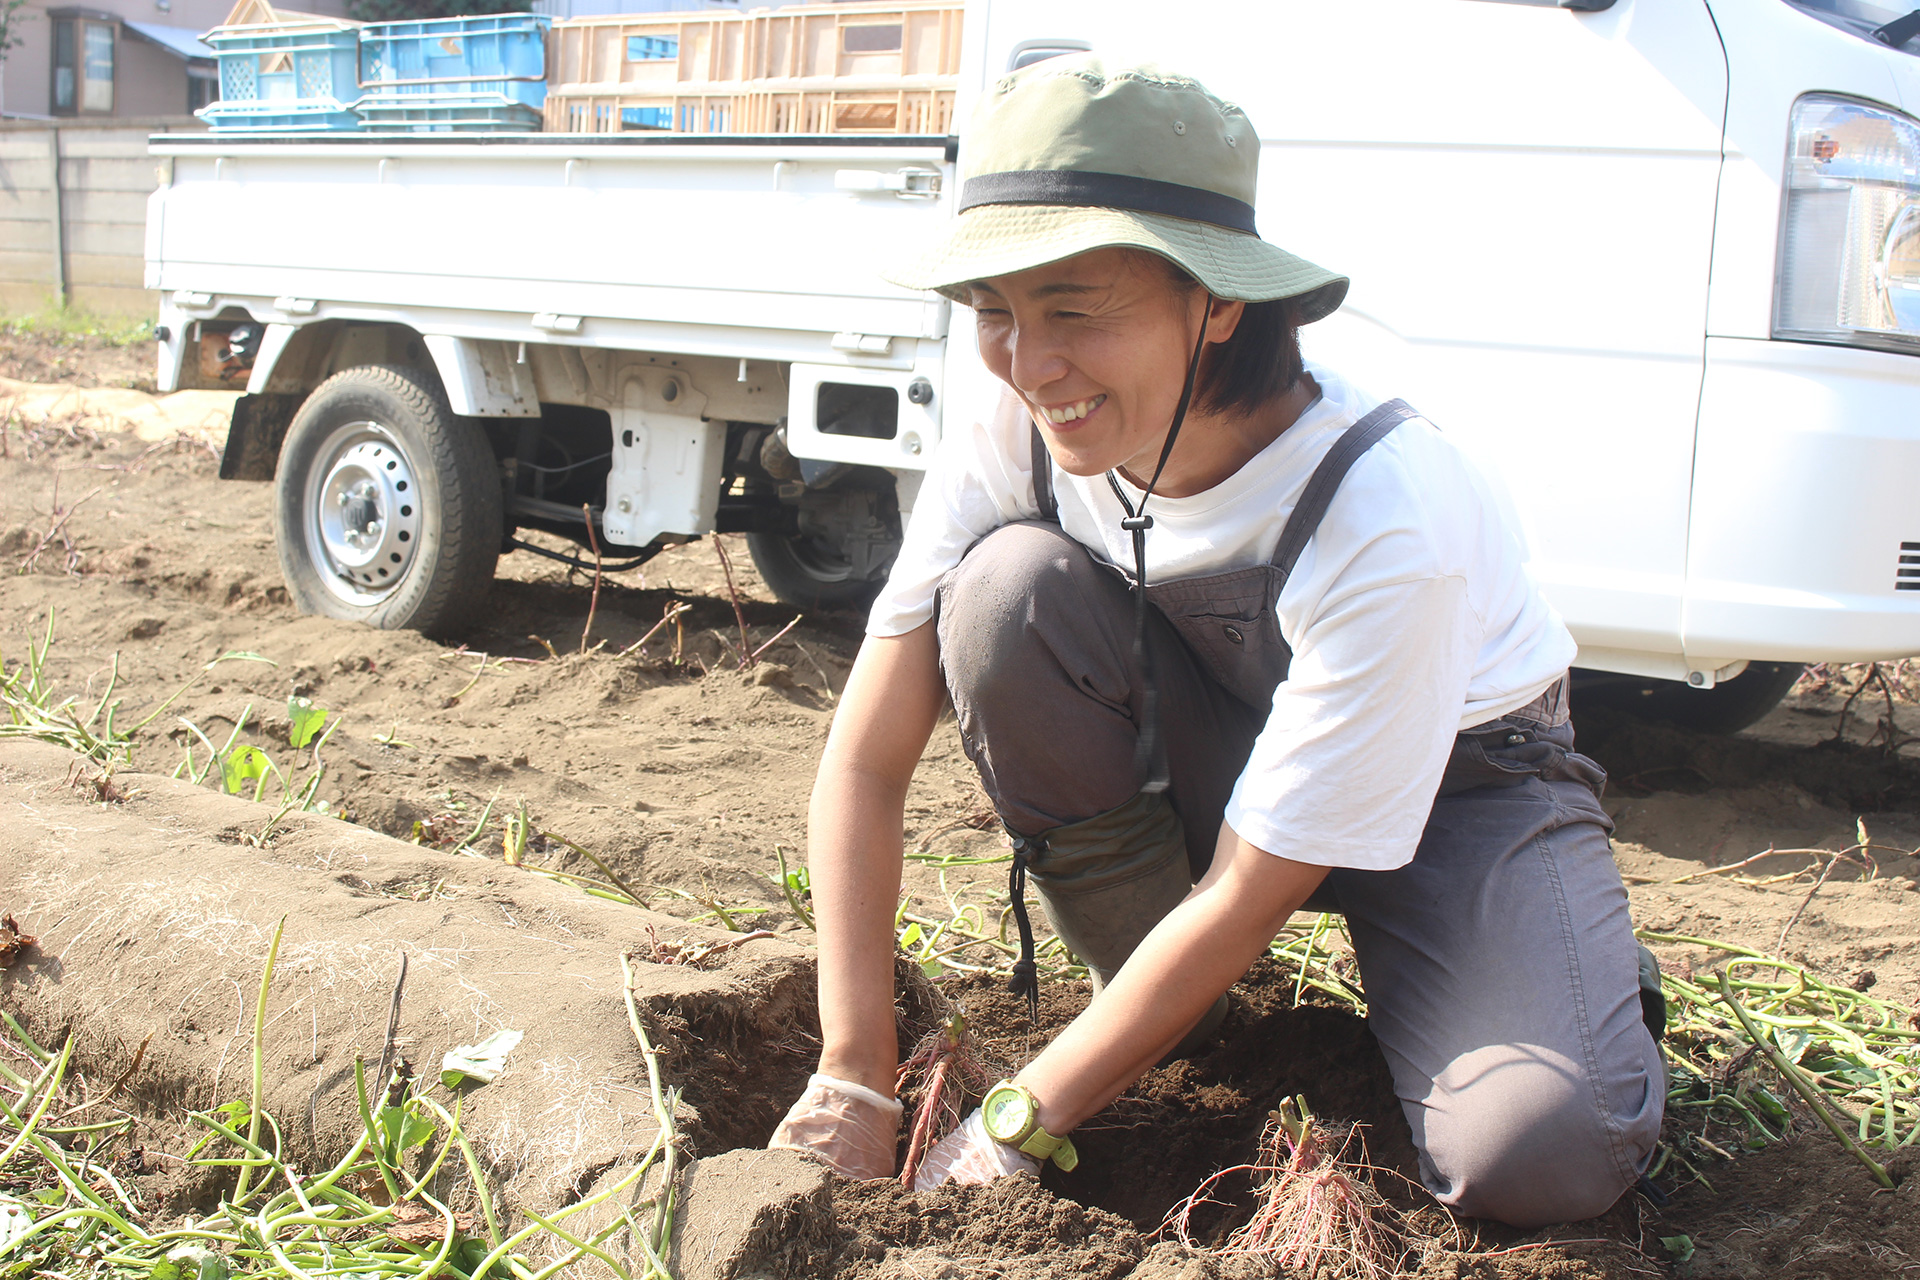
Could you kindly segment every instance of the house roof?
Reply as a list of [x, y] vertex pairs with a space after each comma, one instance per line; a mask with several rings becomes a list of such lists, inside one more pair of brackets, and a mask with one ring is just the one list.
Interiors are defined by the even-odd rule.
[[199, 35], [194, 29], [153, 23], [124, 20], [122, 24], [125, 29], [183, 59], [192, 60], [212, 59], [215, 51], [199, 39]]

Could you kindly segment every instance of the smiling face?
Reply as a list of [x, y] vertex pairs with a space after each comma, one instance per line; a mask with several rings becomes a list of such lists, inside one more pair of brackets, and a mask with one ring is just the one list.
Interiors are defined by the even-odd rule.
[[[1178, 401], [1207, 304], [1207, 294], [1199, 288], [1183, 289], [1151, 255], [1122, 248], [1108, 248], [968, 285], [968, 302], [976, 310], [979, 348], [989, 369], [1020, 396], [1040, 429], [1057, 464], [1068, 473], [1087, 477], [1119, 466], [1141, 484], [1151, 475]], [[1209, 343], [1225, 341], [1238, 323], [1244, 304], [1216, 300], [1207, 326]]]

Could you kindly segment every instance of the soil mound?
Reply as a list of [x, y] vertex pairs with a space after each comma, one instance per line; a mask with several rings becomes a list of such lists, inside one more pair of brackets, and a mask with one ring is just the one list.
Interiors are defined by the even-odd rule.
[[[109, 795], [78, 779], [74, 757], [38, 743], [3, 742], [0, 761], [0, 903], [38, 943], [0, 973], [0, 1001], [42, 1045], [75, 1037], [74, 1070], [99, 1081], [122, 1078], [137, 1111], [177, 1117], [247, 1097], [255, 1002], [277, 921], [285, 921], [266, 1010], [264, 1106], [301, 1162], [334, 1162], [360, 1131], [354, 1060], [375, 1076], [397, 1005], [395, 1052], [431, 1079], [446, 1051], [508, 1029], [524, 1033], [502, 1076], [466, 1099], [464, 1127], [508, 1202], [540, 1209], [567, 1204], [643, 1156], [658, 1130], [645, 1066], [627, 1019], [619, 955], [636, 952], [634, 998], [662, 1051], [662, 1071], [685, 1090], [675, 1126], [696, 1153], [761, 1142], [811, 1069], [812, 953], [770, 937], [716, 951], [704, 965], [647, 961], [731, 936], [595, 897], [498, 863], [423, 850], [334, 819], [293, 813], [262, 840], [263, 807], [155, 775], [116, 774]], [[216, 1195], [226, 1180], [211, 1170], [187, 1199]], [[401, 955], [408, 957], [404, 988], [396, 992]]]

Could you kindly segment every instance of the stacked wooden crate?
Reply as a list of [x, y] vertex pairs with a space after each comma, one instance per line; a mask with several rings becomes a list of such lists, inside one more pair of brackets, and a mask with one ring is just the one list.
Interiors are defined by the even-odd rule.
[[892, 3], [823, 4], [745, 13], [621, 15], [555, 22], [549, 43], [545, 129], [550, 132], [595, 133], [662, 131], [691, 134], [948, 134], [959, 72], [962, 4], [959, 0], [896, 0]]

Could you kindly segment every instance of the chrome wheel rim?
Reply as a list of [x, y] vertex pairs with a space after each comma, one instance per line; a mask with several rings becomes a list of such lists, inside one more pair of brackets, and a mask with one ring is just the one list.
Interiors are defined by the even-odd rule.
[[308, 479], [304, 515], [306, 544], [323, 586], [339, 600], [358, 607], [376, 604], [390, 596], [405, 579], [418, 553], [421, 518], [416, 471], [392, 431], [374, 421], [353, 421], [334, 430], [321, 446]]

